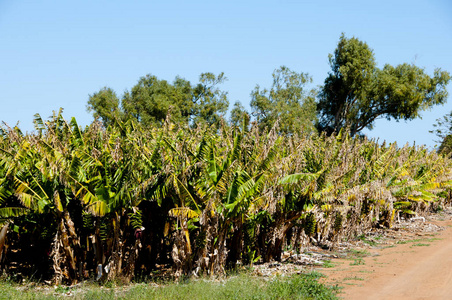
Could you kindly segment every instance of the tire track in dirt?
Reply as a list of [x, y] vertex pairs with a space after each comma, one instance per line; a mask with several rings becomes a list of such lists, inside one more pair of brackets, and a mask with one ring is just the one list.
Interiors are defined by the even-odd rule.
[[371, 256], [363, 258], [364, 265], [351, 265], [351, 261], [342, 259], [333, 261], [338, 265], [332, 269], [322, 269], [322, 273], [328, 276], [327, 283], [336, 283], [344, 288], [339, 296], [349, 300], [380, 299], [452, 299], [452, 227], [452, 221], [434, 222], [447, 228], [434, 236], [430, 235], [420, 235], [420, 241], [397, 245], [391, 248], [371, 250]]

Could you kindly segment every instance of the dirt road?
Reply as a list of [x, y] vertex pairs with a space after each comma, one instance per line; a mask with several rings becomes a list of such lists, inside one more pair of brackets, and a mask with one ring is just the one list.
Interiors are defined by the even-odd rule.
[[361, 259], [349, 260], [342, 259], [333, 261], [336, 267], [329, 269], [323, 269], [321, 272], [328, 276], [328, 282], [337, 284], [343, 287], [342, 292], [339, 296], [345, 299], [426, 299], [452, 299], [452, 221], [437, 222], [438, 225], [445, 226], [446, 229], [435, 234], [415, 234], [412, 239], [389, 248], [369, 250], [370, 255]]

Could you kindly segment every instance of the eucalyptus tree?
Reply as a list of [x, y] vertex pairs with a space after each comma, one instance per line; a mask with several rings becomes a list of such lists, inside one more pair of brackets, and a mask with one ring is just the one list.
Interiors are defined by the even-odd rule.
[[433, 124], [434, 129], [429, 132], [434, 133], [438, 138], [437, 142], [439, 143], [438, 152], [449, 155], [452, 151], [452, 112], [448, 113], [441, 118], [437, 119], [435, 124]]
[[100, 118], [106, 126], [111, 125], [116, 121], [124, 121], [132, 119], [141, 123], [145, 126], [159, 126], [163, 124], [168, 114], [174, 122], [178, 123], [194, 125], [202, 122], [210, 125], [219, 123], [226, 113], [229, 105], [226, 92], [217, 87], [227, 80], [223, 73], [216, 75], [212, 73], [202, 73], [199, 77], [199, 83], [193, 84], [187, 80], [177, 76], [172, 83], [161, 79], [154, 75], [149, 74], [140, 78], [137, 84], [124, 93], [120, 102], [113, 89], [104, 87], [99, 91], [89, 96], [87, 110], [93, 113], [94, 118]]
[[251, 93], [251, 102], [252, 114], [256, 119], [261, 129], [270, 129], [279, 120], [279, 132], [285, 134], [292, 134], [304, 132], [308, 134], [315, 131], [314, 125], [316, 120], [315, 92], [313, 89], [309, 90], [306, 86], [308, 83], [312, 82], [312, 78], [306, 73], [297, 73], [284, 66], [275, 70], [272, 75], [273, 79], [272, 87], [268, 90], [257, 85]]
[[421, 112], [432, 107], [446, 102], [448, 94], [446, 88], [451, 78], [449, 73], [440, 69], [435, 69], [433, 76], [427, 75], [423, 69], [411, 64], [406, 63], [395, 66], [387, 64], [381, 69], [377, 67], [373, 51], [366, 43], [354, 38], [347, 38], [342, 34], [333, 55], [329, 54], [329, 61], [331, 69], [319, 94], [317, 108], [319, 116], [318, 129], [327, 133], [338, 132], [342, 128], [349, 128], [352, 136], [365, 128], [372, 129], [375, 119], [382, 118], [400, 120], [411, 120], [419, 117]]
[[90, 96], [87, 105], [87, 111], [92, 112], [95, 119], [99, 118], [107, 126], [113, 124], [115, 120], [122, 119], [123, 116], [120, 107], [120, 103], [119, 99], [114, 91], [111, 88], [105, 87]]
[[243, 106], [240, 102], [235, 102], [233, 108], [230, 113], [230, 124], [233, 126], [238, 126], [240, 127], [243, 123], [244, 122], [246, 123], [246, 127], [243, 129], [248, 129], [248, 127], [250, 120], [250, 115]]

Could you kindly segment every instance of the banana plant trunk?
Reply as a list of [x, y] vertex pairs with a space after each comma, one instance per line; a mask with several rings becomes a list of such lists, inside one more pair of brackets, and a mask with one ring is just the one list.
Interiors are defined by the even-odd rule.
[[[83, 274], [83, 265], [81, 259], [81, 252], [80, 241], [75, 229], [74, 224], [69, 213], [66, 209], [58, 215], [59, 219], [58, 229], [54, 241], [52, 254], [54, 263], [53, 268], [55, 272], [54, 278], [55, 284], [60, 284], [63, 277], [67, 279], [70, 284], [75, 284], [81, 278], [81, 274]], [[77, 264], [79, 261], [79, 267]]]
[[121, 228], [121, 215], [115, 213], [113, 220], [113, 239], [110, 251], [109, 250], [110, 256], [108, 262], [105, 268], [107, 273], [107, 280], [113, 280], [119, 277], [122, 273], [122, 269], [123, 245], [123, 236]]
[[229, 244], [228, 263], [232, 265], [230, 266], [234, 268], [238, 260], [240, 260], [242, 252], [243, 228], [243, 226], [242, 217], [240, 217], [236, 220], [235, 224], [233, 234]]
[[59, 226], [58, 233], [59, 241], [56, 242], [62, 244], [67, 269], [69, 273], [65, 274], [70, 283], [72, 284], [77, 282], [77, 269], [76, 258], [73, 250], [70, 244], [68, 232], [65, 225], [64, 219], [61, 219]]
[[6, 239], [9, 225], [9, 222], [2, 227], [2, 228], [0, 232], [0, 263], [3, 262], [6, 254], [6, 246], [5, 248], [6, 243]]

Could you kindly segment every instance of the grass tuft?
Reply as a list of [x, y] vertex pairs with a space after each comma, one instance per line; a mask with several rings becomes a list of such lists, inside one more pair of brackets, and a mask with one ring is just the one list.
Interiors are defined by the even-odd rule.
[[353, 266], [354, 265], [365, 265], [365, 261], [361, 258], [357, 258], [359, 259], [353, 259], [355, 260], [351, 263], [349, 264]]

